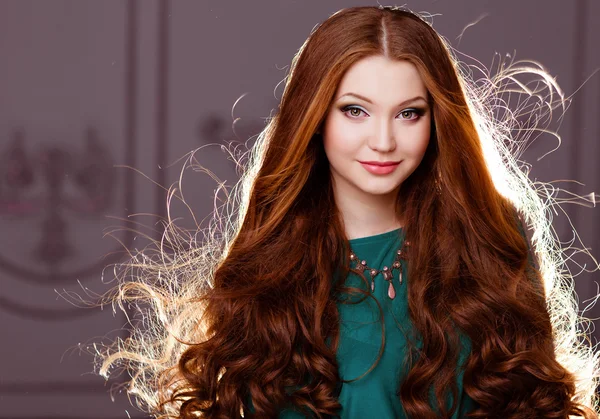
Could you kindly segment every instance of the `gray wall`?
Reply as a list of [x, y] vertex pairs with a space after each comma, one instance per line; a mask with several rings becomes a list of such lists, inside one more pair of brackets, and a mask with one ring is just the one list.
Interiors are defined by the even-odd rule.
[[[241, 140], [259, 132], [281, 96], [283, 77], [292, 57], [316, 23], [340, 8], [377, 2], [342, 0], [169, 1], [165, 0], [0, 0], [0, 275], [0, 418], [123, 418], [138, 415], [121, 393], [111, 403], [104, 381], [91, 374], [91, 358], [77, 349], [111, 330], [114, 338], [125, 321], [119, 313], [115, 318], [110, 309], [78, 309], [58, 296], [67, 292], [102, 292], [109, 288], [112, 270], [101, 267], [124, 256], [115, 239], [101, 238], [106, 229], [136, 227], [124, 218], [133, 213], [164, 214], [165, 192], [142, 175], [113, 165], [130, 165], [166, 187], [177, 180], [182, 164], [174, 162], [195, 147], [235, 140], [231, 126], [233, 105], [240, 95], [248, 93], [233, 109], [237, 134]], [[428, 1], [415, 0], [406, 4], [413, 10], [435, 13], [434, 27], [461, 51], [489, 66], [495, 52], [516, 54], [517, 59], [533, 59], [543, 64], [557, 79], [567, 94], [573, 93], [600, 65], [598, 50], [600, 3], [594, 0], [527, 2], [511, 0], [497, 2], [476, 0]], [[533, 166], [531, 176], [540, 180], [575, 179], [586, 185], [564, 184], [560, 186], [583, 195], [600, 190], [598, 166], [600, 129], [600, 72], [591, 77], [577, 93], [560, 129], [564, 144], [555, 152], [537, 163], [537, 158], [556, 146], [551, 137], [542, 137], [524, 155]], [[211, 212], [214, 182], [204, 175], [186, 171], [186, 196], [199, 220]], [[600, 215], [597, 209], [565, 205], [584, 242], [598, 258]], [[217, 145], [196, 153], [197, 160], [231, 185], [237, 176]], [[577, 289], [581, 303], [597, 292], [597, 273], [578, 276]], [[143, 239], [122, 231], [114, 234], [129, 247], [142, 247]], [[556, 229], [565, 240], [570, 238], [565, 216], [556, 216]], [[153, 227], [154, 218], [142, 215], [136, 220]], [[460, 43], [457, 39], [463, 28], [483, 16], [479, 23], [466, 29]], [[184, 215], [183, 206], [175, 204], [175, 213]], [[597, 307], [586, 315], [595, 318], [600, 312]], [[191, 226], [189, 214], [183, 223]]]

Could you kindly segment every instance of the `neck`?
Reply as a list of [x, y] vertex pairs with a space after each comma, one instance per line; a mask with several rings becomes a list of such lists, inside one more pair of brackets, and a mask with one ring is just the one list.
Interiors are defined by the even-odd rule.
[[358, 195], [350, 193], [339, 194], [335, 193], [335, 201], [342, 218], [347, 238], [350, 240], [388, 232], [402, 227], [403, 225], [396, 212], [396, 203], [397, 191], [386, 195]]

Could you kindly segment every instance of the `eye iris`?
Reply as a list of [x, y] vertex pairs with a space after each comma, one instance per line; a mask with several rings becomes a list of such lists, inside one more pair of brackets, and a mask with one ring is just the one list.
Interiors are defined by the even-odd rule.
[[359, 110], [361, 109], [355, 108], [351, 108], [350, 111], [353, 116], [359, 116], [361, 111]]
[[412, 115], [412, 111], [403, 111], [402, 114], [406, 119], [410, 119], [408, 118]]

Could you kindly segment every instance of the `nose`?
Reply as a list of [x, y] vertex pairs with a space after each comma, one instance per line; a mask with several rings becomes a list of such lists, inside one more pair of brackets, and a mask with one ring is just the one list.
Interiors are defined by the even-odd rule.
[[368, 144], [370, 148], [376, 151], [383, 152], [389, 152], [395, 150], [396, 146], [396, 142], [395, 135], [393, 128], [392, 122], [386, 120], [382, 120], [377, 123], [377, 127], [374, 135], [370, 136]]

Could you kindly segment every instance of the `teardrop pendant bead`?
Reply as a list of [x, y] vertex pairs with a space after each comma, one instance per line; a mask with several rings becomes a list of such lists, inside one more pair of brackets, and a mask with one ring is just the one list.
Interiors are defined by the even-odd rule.
[[396, 295], [395, 290], [393, 286], [393, 284], [390, 280], [388, 291], [388, 296], [390, 299], [394, 299]]

